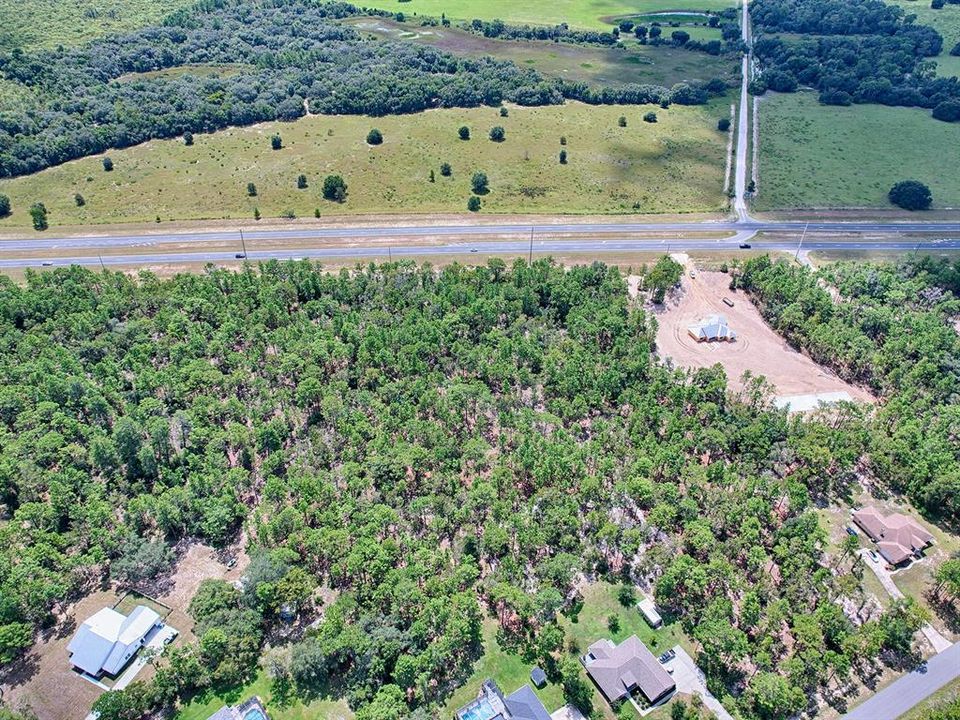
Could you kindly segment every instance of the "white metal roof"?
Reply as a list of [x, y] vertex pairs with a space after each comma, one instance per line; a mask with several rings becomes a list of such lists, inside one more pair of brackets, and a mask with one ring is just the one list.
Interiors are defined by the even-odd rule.
[[130, 650], [139, 644], [141, 640], [160, 620], [160, 616], [153, 610], [140, 604], [128, 617], [111, 608], [103, 608], [85, 621], [78, 630], [68, 645], [72, 665], [91, 675], [97, 676], [103, 672], [112, 675], [116, 674], [131, 657]]

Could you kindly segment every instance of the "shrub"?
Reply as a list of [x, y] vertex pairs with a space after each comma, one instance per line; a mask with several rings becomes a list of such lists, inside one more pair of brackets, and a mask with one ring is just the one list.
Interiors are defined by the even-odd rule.
[[617, 633], [620, 628], [620, 622], [619, 617], [615, 614], [610, 614], [607, 619], [607, 626], [611, 633]]
[[932, 116], [936, 119], [947, 122], [955, 122], [960, 120], [960, 101], [954, 100], [948, 100], [938, 104], [932, 111]]
[[271, 137], [271, 146], [273, 150], [280, 150], [282, 147], [282, 137], [278, 134], [276, 134]]
[[435, 180], [435, 173], [433, 169], [431, 169], [429, 173], [429, 182], [434, 184]]
[[0, 194], [0, 217], [4, 217], [8, 216], [11, 212], [11, 203], [9, 197], [5, 195]]
[[959, 42], [951, 49], [949, 54], [952, 56], [960, 56], [960, 42]]
[[562, 146], [566, 146], [567, 142], [566, 136], [561, 136], [560, 139], [560, 145]]
[[480, 210], [482, 205], [480, 197], [474, 195], [469, 198], [467, 205], [468, 210], [472, 212], [476, 212]]
[[247, 194], [249, 197], [253, 197], [257, 196], [257, 190], [256, 185], [252, 182], [247, 183]]
[[722, 132], [726, 132], [730, 130], [731, 122], [729, 118], [722, 118], [718, 120], [717, 129]]
[[618, 126], [621, 127], [627, 127], [627, 118], [624, 116], [620, 116], [618, 119]]
[[632, 607], [636, 601], [636, 595], [634, 587], [629, 584], [622, 584], [618, 589], [617, 593], [618, 601], [622, 607]]
[[643, 117], [644, 122], [651, 123], [657, 123], [657, 116], [655, 112], [650, 111], [646, 113]]
[[471, 185], [473, 192], [477, 195], [481, 195], [489, 192], [488, 183], [488, 179], [485, 173], [481, 172], [477, 172], [472, 176]]
[[470, 140], [470, 131], [469, 127], [465, 126], [461, 126], [458, 131], [458, 135], [460, 140]]
[[320, 208], [315, 208], [314, 213], [314, 217], [318, 219], [321, 217], [321, 212]]
[[383, 143], [383, 137], [381, 131], [376, 128], [372, 128], [369, 132], [366, 138], [366, 142], [370, 145], [378, 145]]
[[440, 167], [440, 174], [445, 177], [448, 177], [452, 175], [452, 169], [449, 163], [443, 162]]
[[937, 10], [944, 8], [944, 0], [932, 0], [931, 4], [931, 8]]
[[567, 154], [566, 150], [561, 150], [559, 156], [559, 160], [560, 164], [567, 164]]
[[254, 208], [254, 219], [259, 221], [261, 218], [261, 214], [259, 210], [259, 208]]
[[505, 129], [501, 126], [495, 126], [490, 130], [489, 134], [490, 140], [496, 142], [500, 142], [504, 141], [505, 137]]
[[499, 111], [500, 117], [508, 117], [508, 109], [505, 107], [501, 107]]
[[186, 146], [192, 146], [194, 143], [194, 138], [192, 132], [188, 131], [183, 134], [183, 141]]
[[85, 204], [85, 198], [79, 193], [75, 193], [74, 200], [77, 207], [83, 207]]
[[297, 189], [305, 189], [308, 187], [307, 178], [305, 174], [299, 174], [297, 180]]
[[890, 190], [888, 196], [891, 203], [905, 209], [912, 211], [928, 209], [932, 202], [932, 196], [930, 190], [924, 183], [914, 180], [907, 180], [896, 183]]
[[113, 171], [114, 167], [114, 163], [110, 157], [105, 157], [102, 159], [102, 163], [104, 171], [109, 172]]
[[32, 205], [29, 211], [32, 219], [34, 230], [41, 231], [48, 229], [48, 213], [43, 203], [37, 202]]
[[330, 175], [325, 178], [323, 186], [323, 197], [328, 200], [339, 202], [343, 202], [347, 194], [347, 186], [341, 175]]

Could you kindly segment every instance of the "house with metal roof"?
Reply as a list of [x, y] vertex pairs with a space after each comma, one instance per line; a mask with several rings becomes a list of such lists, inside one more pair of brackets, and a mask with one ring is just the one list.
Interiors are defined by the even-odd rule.
[[898, 565], [907, 561], [912, 557], [919, 557], [925, 548], [934, 542], [933, 535], [913, 519], [901, 513], [895, 513], [884, 516], [876, 507], [867, 507], [853, 513], [852, 519], [876, 544], [879, 552], [891, 565]]
[[667, 698], [676, 688], [674, 681], [661, 664], [635, 634], [618, 645], [606, 638], [589, 646], [587, 653], [581, 659], [588, 674], [608, 701], [612, 703], [632, 696], [638, 690], [649, 704], [653, 705]]
[[699, 342], [703, 342], [734, 341], [738, 335], [731, 329], [727, 320], [724, 315], [717, 314], [705, 318], [698, 323], [688, 327], [688, 332], [691, 337]]
[[163, 622], [157, 612], [140, 604], [127, 617], [111, 608], [103, 608], [85, 621], [68, 644], [71, 664], [77, 669], [95, 678], [105, 676], [116, 676], [127, 664], [147, 641], [155, 629], [162, 627]]
[[550, 714], [533, 690], [529, 685], [525, 685], [509, 695], [505, 696], [493, 680], [489, 679], [483, 683], [476, 699], [458, 710], [456, 714], [456, 720], [550, 720]]

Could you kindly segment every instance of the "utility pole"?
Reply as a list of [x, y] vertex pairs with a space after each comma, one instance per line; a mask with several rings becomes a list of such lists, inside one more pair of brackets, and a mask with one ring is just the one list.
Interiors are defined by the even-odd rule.
[[105, 272], [105, 267], [103, 262], [102, 257], [99, 253], [98, 255], [98, 259], [100, 263], [102, 271]]
[[535, 228], [531, 226], [531, 231], [530, 238], [528, 260], [528, 265], [532, 265], [533, 244], [534, 236], [534, 232]]
[[799, 255], [808, 227], [809, 223], [806, 223], [802, 234], [798, 246], [795, 256], [795, 261], [798, 261]]
[[392, 262], [392, 247], [390, 246], [388, 246], [388, 258], [389, 262]]
[[245, 242], [243, 234], [242, 229], [240, 229], [240, 236], [243, 252], [244, 258], [248, 257], [247, 256], [247, 250], [245, 246]]

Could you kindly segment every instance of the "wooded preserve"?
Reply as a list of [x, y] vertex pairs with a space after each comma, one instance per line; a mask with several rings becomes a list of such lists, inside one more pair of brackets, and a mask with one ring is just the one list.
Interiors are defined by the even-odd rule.
[[[105, 719], [140, 716], [152, 708], [176, 706], [208, 688], [242, 684], [257, 674], [262, 644], [284, 615], [320, 622], [271, 667], [302, 698], [337, 690], [360, 718], [428, 718], [460, 683], [482, 651], [483, 602], [499, 623], [501, 643], [532, 658], [581, 705], [589, 702], [558, 618], [576, 607], [579, 574], [618, 583], [652, 582], [660, 610], [694, 639], [712, 691], [748, 719], [782, 717], [798, 710], [808, 694], [841, 676], [913, 653], [911, 636], [927, 612], [910, 601], [892, 603], [882, 615], [855, 627], [831, 598], [859, 587], [850, 555], [829, 556], [813, 501], [844, 493], [868, 452], [876, 479], [956, 516], [956, 451], [948, 432], [949, 358], [957, 356], [957, 340], [936, 335], [955, 299], [957, 266], [917, 264], [894, 270], [844, 267], [830, 277], [858, 303], [873, 307], [869, 327], [851, 310], [829, 310], [810, 271], [763, 259], [749, 262], [736, 278], [793, 343], [836, 337], [843, 370], [890, 395], [877, 420], [853, 405], [828, 416], [793, 417], [773, 408], [762, 380], [733, 397], [718, 367], [692, 372], [669, 369], [653, 356], [653, 320], [629, 299], [619, 271], [598, 263], [567, 270], [546, 260], [508, 265], [496, 258], [477, 268], [397, 263], [329, 274], [306, 262], [270, 263], [236, 272], [216, 269], [166, 280], [71, 268], [27, 276], [24, 286], [0, 280], [0, 485], [10, 521], [0, 526], [3, 660], [13, 663], [58, 606], [110, 579], [132, 584], [170, 561], [164, 548], [188, 536], [223, 546], [246, 525], [252, 558], [242, 590], [213, 579], [203, 583], [190, 606], [198, 642], [168, 651], [151, 683], [105, 694], [96, 707]], [[318, 587], [335, 591], [319, 601]]]

